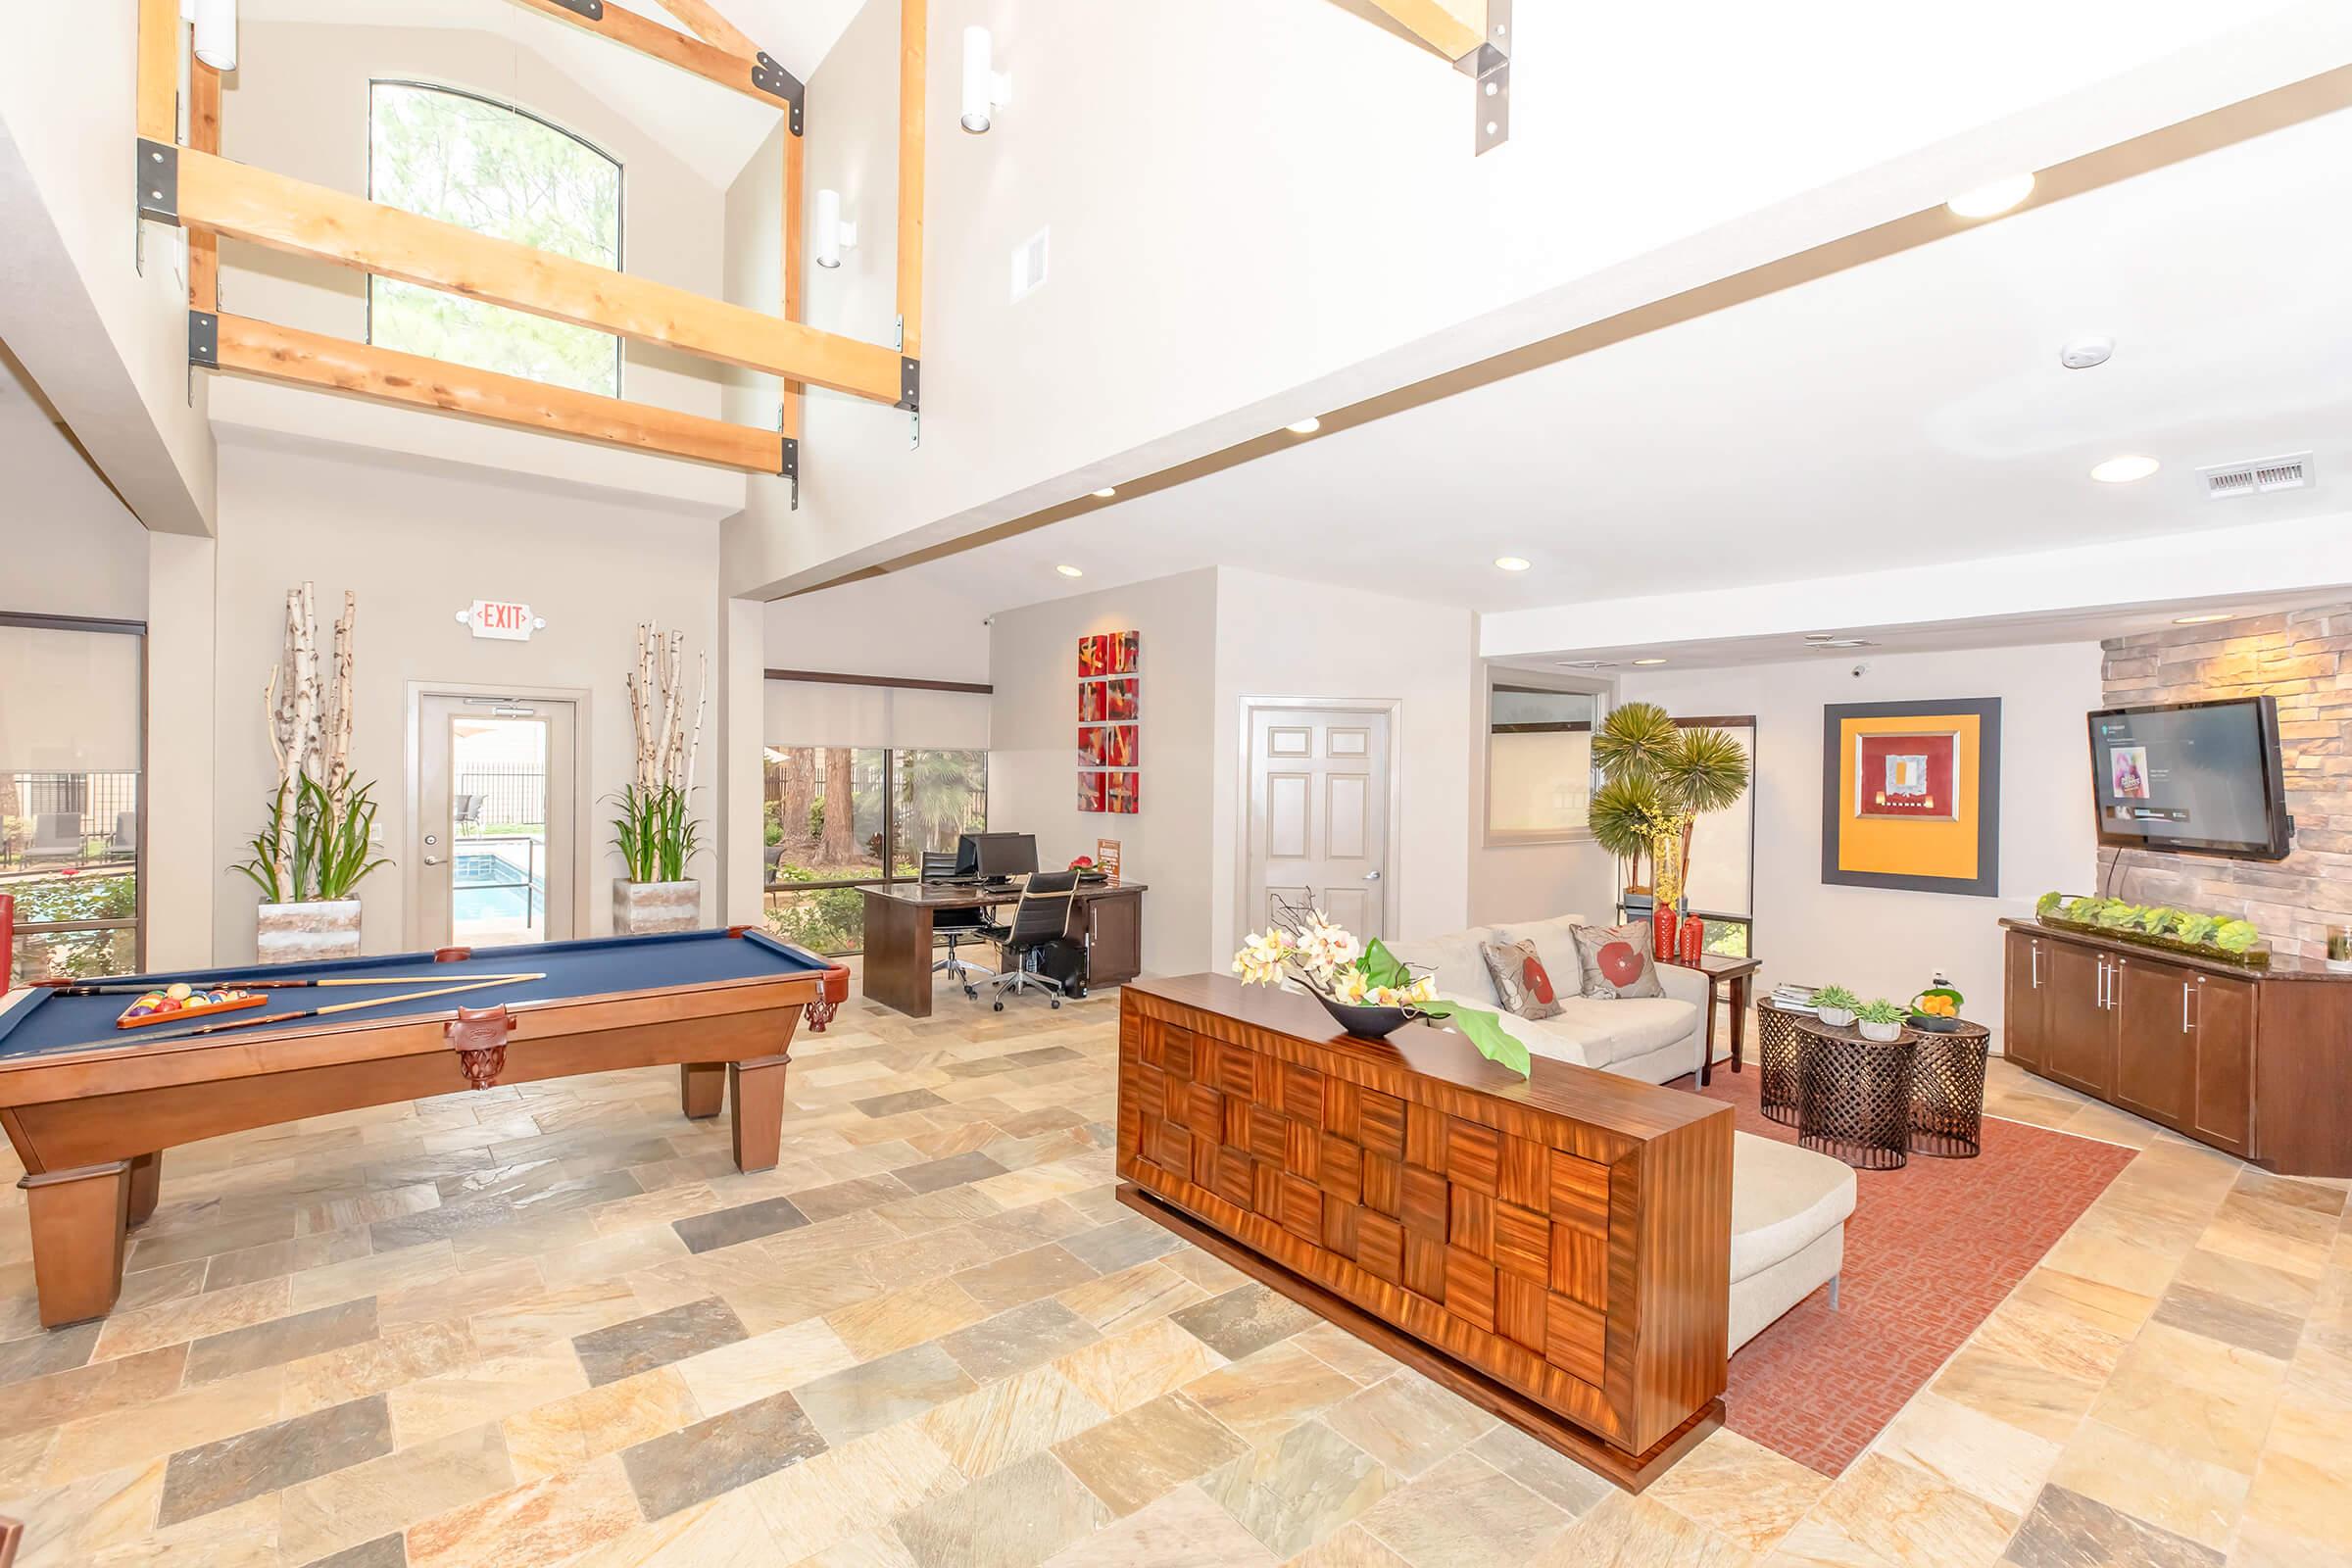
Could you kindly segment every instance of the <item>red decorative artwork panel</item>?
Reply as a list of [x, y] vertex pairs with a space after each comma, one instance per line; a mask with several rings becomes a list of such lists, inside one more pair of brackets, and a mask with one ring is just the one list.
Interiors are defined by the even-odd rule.
[[1958, 808], [1955, 772], [1956, 737], [1951, 731], [1914, 734], [1864, 734], [1857, 737], [1856, 816], [1952, 820]]

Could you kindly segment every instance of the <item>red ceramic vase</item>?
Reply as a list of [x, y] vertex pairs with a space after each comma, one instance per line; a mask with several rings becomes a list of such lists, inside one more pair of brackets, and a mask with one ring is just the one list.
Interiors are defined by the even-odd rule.
[[1675, 957], [1678, 918], [1676, 911], [1670, 906], [1660, 903], [1652, 911], [1653, 938], [1653, 956], [1659, 961], [1672, 961]]
[[1680, 961], [1686, 965], [1697, 966], [1703, 956], [1705, 936], [1704, 920], [1686, 914], [1682, 919], [1679, 934]]

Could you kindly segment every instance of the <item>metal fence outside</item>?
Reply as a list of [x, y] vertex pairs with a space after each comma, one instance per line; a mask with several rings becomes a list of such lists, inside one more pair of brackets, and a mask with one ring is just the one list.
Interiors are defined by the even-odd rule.
[[125, 858], [135, 847], [139, 779], [137, 772], [100, 773], [20, 771], [0, 775], [0, 859], [14, 859], [36, 852], [45, 858], [74, 860], [84, 857], [105, 858], [111, 840], [117, 857]]
[[474, 763], [458, 769], [454, 786], [456, 812], [462, 833], [471, 833], [485, 826], [543, 825], [546, 820], [547, 774], [543, 766], [522, 763]]

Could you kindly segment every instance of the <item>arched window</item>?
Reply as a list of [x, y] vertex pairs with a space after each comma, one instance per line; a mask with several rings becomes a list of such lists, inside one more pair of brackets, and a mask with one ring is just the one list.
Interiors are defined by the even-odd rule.
[[[411, 82], [381, 80], [371, 83], [369, 195], [373, 201], [617, 270], [620, 265], [621, 168], [618, 162], [584, 140], [528, 113], [465, 92]], [[369, 274], [368, 341], [381, 346], [608, 396], [619, 395], [619, 340], [609, 334]]]

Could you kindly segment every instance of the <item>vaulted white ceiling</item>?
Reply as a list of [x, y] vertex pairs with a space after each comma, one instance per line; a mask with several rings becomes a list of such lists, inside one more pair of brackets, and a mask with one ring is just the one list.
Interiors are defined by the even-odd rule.
[[[1239, 467], [916, 568], [992, 611], [1219, 563], [1493, 611], [1927, 565], [2352, 511], [2352, 208], [2341, 199], [2352, 153], [2352, 114], [2339, 114], [1758, 301], [1284, 451]], [[2207, 501], [2198, 466], [2307, 450], [2317, 453], [2315, 487], [2231, 502]], [[2091, 483], [2091, 465], [2122, 452], [2157, 457], [2162, 469], [2134, 485]], [[2113, 335], [2114, 358], [2096, 369], [2063, 369], [2060, 345], [2084, 332]], [[1496, 556], [1526, 557], [1533, 569], [1509, 575], [1492, 565]], [[1867, 623], [1873, 615], [1825, 612], [1824, 621]]]

